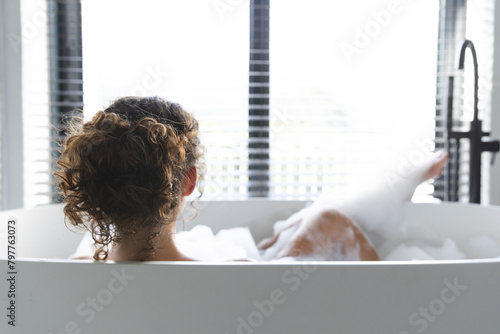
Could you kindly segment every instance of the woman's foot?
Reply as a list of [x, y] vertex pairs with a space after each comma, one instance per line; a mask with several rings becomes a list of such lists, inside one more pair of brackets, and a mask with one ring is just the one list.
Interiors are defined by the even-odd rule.
[[435, 153], [435, 157], [433, 158], [432, 163], [423, 176], [423, 178], [422, 182], [435, 178], [441, 175], [444, 168], [447, 162], [449, 157], [447, 152], [443, 150], [441, 150]]

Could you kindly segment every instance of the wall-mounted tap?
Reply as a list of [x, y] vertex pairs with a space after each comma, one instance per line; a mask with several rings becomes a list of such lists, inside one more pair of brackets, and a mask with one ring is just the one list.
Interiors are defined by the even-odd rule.
[[[461, 47], [458, 60], [458, 69], [463, 71], [464, 67], [466, 49], [470, 49], [473, 58], [474, 70], [474, 117], [470, 124], [470, 130], [461, 132], [452, 130], [453, 113], [453, 94], [454, 78], [449, 76], [448, 111], [447, 120], [448, 142], [448, 148], [450, 145], [450, 140], [455, 140], [456, 144], [456, 163], [454, 177], [454, 195], [449, 196], [450, 200], [458, 200], [458, 168], [459, 160], [460, 140], [464, 138], [468, 138], [470, 142], [469, 181], [469, 202], [474, 203], [480, 203], [481, 171], [481, 153], [487, 151], [495, 153], [500, 150], [500, 142], [497, 140], [489, 140], [483, 141], [483, 136], [489, 136], [491, 133], [482, 131], [482, 122], [478, 118], [478, 66], [477, 57], [474, 45], [470, 40], [465, 40]], [[450, 182], [450, 172], [448, 177]]]

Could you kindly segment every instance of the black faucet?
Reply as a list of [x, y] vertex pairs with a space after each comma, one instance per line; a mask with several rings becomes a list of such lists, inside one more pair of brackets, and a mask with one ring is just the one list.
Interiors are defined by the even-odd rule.
[[[458, 65], [459, 70], [464, 69], [465, 54], [467, 47], [471, 50], [474, 66], [474, 117], [470, 124], [470, 130], [461, 132], [452, 130], [453, 113], [453, 92], [454, 80], [453, 76], [449, 76], [449, 83], [447, 117], [448, 145], [449, 148], [451, 139], [455, 140], [456, 144], [456, 152], [454, 180], [452, 183], [454, 190], [450, 196], [450, 200], [458, 201], [458, 172], [460, 141], [463, 138], [468, 138], [470, 143], [469, 176], [469, 203], [480, 203], [481, 171], [481, 153], [487, 151], [495, 153], [500, 150], [500, 142], [497, 140], [489, 140], [483, 141], [483, 136], [489, 136], [491, 133], [482, 131], [482, 122], [478, 118], [478, 66], [477, 57], [474, 45], [471, 40], [465, 40], [462, 45], [460, 51]], [[448, 172], [449, 181], [452, 176]]]

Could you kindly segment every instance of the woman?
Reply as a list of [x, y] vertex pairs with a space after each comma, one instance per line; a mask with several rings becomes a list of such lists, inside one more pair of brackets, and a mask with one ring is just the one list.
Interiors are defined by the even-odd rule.
[[[72, 225], [88, 229], [92, 234], [96, 247], [94, 260], [137, 261], [191, 261], [195, 260], [183, 255], [175, 245], [174, 237], [177, 218], [185, 203], [185, 198], [193, 192], [204, 167], [201, 161], [203, 150], [198, 135], [198, 124], [194, 117], [177, 104], [155, 97], [125, 97], [117, 100], [103, 111], [99, 111], [89, 122], [76, 124], [63, 144], [56, 174], [66, 202], [64, 212]], [[328, 206], [313, 206], [294, 215], [269, 239], [261, 243], [260, 250], [266, 254], [266, 259], [280, 258], [342, 260], [378, 260], [378, 256], [372, 245], [361, 231], [348, 217]], [[434, 167], [431, 177], [437, 175], [444, 162]]]

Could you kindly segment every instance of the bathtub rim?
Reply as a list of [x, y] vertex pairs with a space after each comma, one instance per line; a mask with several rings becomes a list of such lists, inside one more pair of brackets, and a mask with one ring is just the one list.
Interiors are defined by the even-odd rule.
[[[220, 265], [227, 266], [245, 266], [249, 265], [256, 266], [271, 266], [276, 265], [280, 266], [307, 265], [330, 266], [340, 267], [351, 266], [427, 266], [443, 265], [469, 264], [485, 264], [498, 263], [500, 266], [500, 257], [494, 258], [469, 259], [435, 260], [419, 260], [397, 261], [271, 261], [273, 262], [265, 261], [248, 262], [240, 261], [143, 261], [111, 261], [109, 260], [97, 262], [93, 260], [71, 259], [57, 259], [35, 258], [18, 258], [13, 262], [30, 263], [57, 263], [76, 264], [115, 265], [162, 265], [175, 266], [179, 265], [186, 266], [216, 266]], [[9, 261], [5, 259], [0, 259], [0, 263]]]

